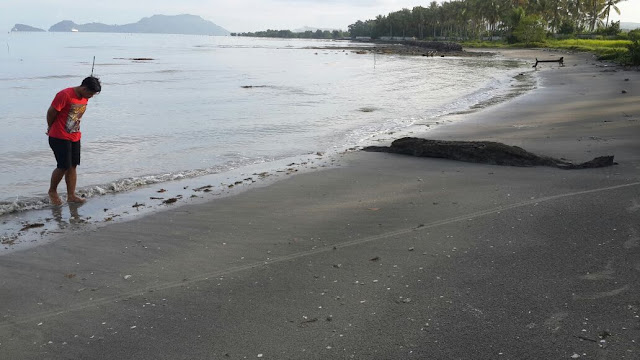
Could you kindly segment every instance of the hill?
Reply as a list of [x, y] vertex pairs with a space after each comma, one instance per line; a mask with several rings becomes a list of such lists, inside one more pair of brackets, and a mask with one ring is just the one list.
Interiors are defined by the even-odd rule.
[[292, 32], [297, 33], [303, 33], [307, 31], [309, 31], [316, 32], [317, 30], [326, 31], [333, 32], [331, 31], [338, 30], [339, 32], [339, 29], [327, 28], [320, 28], [304, 26], [304, 27], [293, 30], [292, 31]]
[[230, 32], [219, 26], [198, 16], [185, 14], [172, 16], [162, 15], [155, 15], [151, 17], [144, 18], [135, 23], [122, 25], [110, 25], [99, 23], [77, 24], [69, 20], [62, 21], [48, 28], [50, 32], [69, 32], [73, 31], [84, 32], [132, 33], [182, 34], [199, 35], [221, 35], [225, 36], [230, 34]]
[[630, 30], [632, 30], [640, 28], [640, 23], [626, 22], [621, 22], [620, 25], [621, 29]]
[[13, 32], [45, 32], [45, 30], [33, 27], [28, 25], [20, 24], [15, 24], [13, 28], [10, 30]]

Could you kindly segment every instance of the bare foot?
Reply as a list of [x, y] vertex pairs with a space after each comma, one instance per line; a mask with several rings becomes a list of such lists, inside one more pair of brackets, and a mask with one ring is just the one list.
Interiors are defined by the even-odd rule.
[[57, 206], [60, 205], [64, 204], [63, 203], [59, 196], [56, 192], [49, 192], [48, 194], [50, 199], [50, 203]]
[[75, 195], [72, 195], [67, 197], [67, 202], [70, 203], [84, 203], [86, 200]]

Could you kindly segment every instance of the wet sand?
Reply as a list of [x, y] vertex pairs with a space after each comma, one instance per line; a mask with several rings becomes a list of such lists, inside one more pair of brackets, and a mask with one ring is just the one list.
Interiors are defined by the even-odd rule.
[[[429, 131], [428, 138], [448, 140], [491, 140], [519, 146], [534, 153], [579, 162], [603, 155], [615, 155], [616, 166], [598, 169], [566, 170], [542, 167], [518, 168], [376, 153], [355, 152], [342, 155], [340, 167], [288, 177], [269, 186], [199, 204], [193, 204], [88, 231], [67, 234], [53, 242], [0, 257], [2, 289], [0, 301], [0, 358], [15, 359], [330, 359], [341, 358], [368, 359], [638, 359], [640, 355], [640, 125], [640, 73], [598, 63], [585, 54], [565, 54], [565, 66], [541, 64], [541, 88], [510, 101], [474, 113], [451, 116], [445, 124]], [[503, 50], [503, 56], [531, 58], [554, 57], [561, 53]]]

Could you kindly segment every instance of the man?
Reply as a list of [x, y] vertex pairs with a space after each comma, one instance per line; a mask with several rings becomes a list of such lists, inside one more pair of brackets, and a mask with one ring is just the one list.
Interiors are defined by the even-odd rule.
[[52, 205], [61, 205], [62, 201], [56, 189], [64, 176], [67, 188], [67, 203], [82, 203], [86, 201], [75, 194], [77, 178], [76, 168], [80, 163], [80, 141], [81, 137], [80, 122], [85, 111], [88, 100], [101, 91], [101, 85], [98, 78], [91, 76], [84, 79], [80, 86], [68, 88], [58, 92], [47, 112], [47, 117], [49, 144], [54, 153], [58, 165], [51, 175], [50, 187], [48, 193]]

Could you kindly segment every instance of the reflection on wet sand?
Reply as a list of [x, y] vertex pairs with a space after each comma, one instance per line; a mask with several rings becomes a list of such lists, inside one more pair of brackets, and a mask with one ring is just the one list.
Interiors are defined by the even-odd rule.
[[60, 206], [51, 206], [52, 215], [53, 219], [58, 225], [58, 229], [66, 229], [70, 225], [74, 225], [83, 223], [87, 222], [81, 216], [79, 212], [79, 208], [85, 204], [83, 203], [68, 203], [69, 214], [68, 217], [64, 217], [63, 210], [66, 207]]

